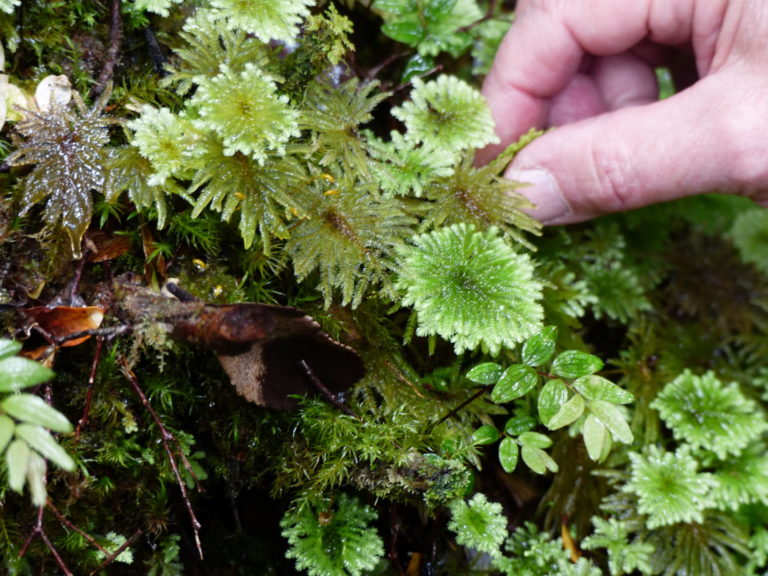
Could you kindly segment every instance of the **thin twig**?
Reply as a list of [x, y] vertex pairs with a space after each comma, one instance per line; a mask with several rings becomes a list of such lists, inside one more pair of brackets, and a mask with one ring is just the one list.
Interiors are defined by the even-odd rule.
[[[123, 356], [120, 361], [124, 374], [132, 386], [144, 406], [152, 417], [160, 432], [162, 444], [170, 463], [173, 472], [180, 490], [192, 524], [195, 542], [200, 559], [203, 559], [203, 552], [199, 534], [201, 525], [196, 516], [187, 492], [185, 484], [181, 476], [172, 452], [169, 445], [171, 441], [178, 445], [176, 438], [166, 429], [159, 416], [153, 408], [140, 386], [137, 377], [128, 365], [127, 362]], [[192, 474], [192, 471], [188, 461], [180, 449], [179, 455], [187, 470]], [[191, 475], [197, 480], [193, 474]]]
[[101, 95], [113, 78], [114, 72], [123, 38], [123, 26], [121, 14], [121, 0], [112, 0], [110, 14], [110, 42], [107, 50], [103, 67], [98, 79], [96, 83], [91, 90], [91, 97]]
[[329, 389], [325, 386], [310, 367], [305, 360], [301, 359], [299, 363], [306, 375], [312, 383], [336, 408], [362, 422], [362, 418], [359, 416], [346, 405], [338, 399], [338, 397]]
[[48, 500], [47, 505], [48, 509], [54, 514], [58, 520], [68, 528], [78, 533], [79, 534], [92, 545], [105, 555], [110, 555], [110, 552], [102, 546], [90, 535], [78, 527], [60, 513], [50, 500]]
[[92, 399], [93, 389], [95, 381], [95, 377], [100, 360], [102, 346], [104, 339], [103, 335], [96, 336], [96, 348], [89, 376], [85, 402], [82, 415], [77, 425], [75, 432], [75, 442], [79, 441], [81, 429], [85, 426], [88, 420]]
[[433, 429], [457, 413], [466, 406], [481, 396], [487, 391], [488, 387], [482, 387], [477, 392], [457, 406], [452, 409], [446, 414], [438, 420], [427, 427], [426, 434], [430, 433]]
[[99, 573], [116, 559], [119, 555], [136, 541], [141, 535], [143, 532], [139, 527], [136, 532], [111, 554], [110, 553], [101, 564], [88, 575], [93, 576]]
[[43, 528], [43, 523], [42, 525], [44, 507], [38, 507], [37, 518], [35, 526], [19, 552], [19, 559], [24, 556], [35, 536], [39, 536], [46, 546], [54, 558], [55, 562], [66, 576], [74, 576], [48, 537]]

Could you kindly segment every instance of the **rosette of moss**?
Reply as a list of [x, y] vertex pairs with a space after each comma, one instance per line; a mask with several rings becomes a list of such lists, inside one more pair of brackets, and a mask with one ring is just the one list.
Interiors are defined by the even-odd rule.
[[498, 142], [491, 113], [483, 96], [474, 88], [455, 77], [444, 75], [433, 81], [425, 83], [418, 78], [414, 79], [411, 100], [392, 110], [392, 114], [406, 125], [408, 139], [428, 144], [430, 148], [456, 153], [471, 148], [480, 148], [491, 143]]
[[399, 250], [398, 279], [395, 286], [403, 293], [402, 303], [407, 306], [413, 306], [417, 315], [417, 336], [438, 335], [452, 342], [457, 353], [483, 346], [495, 355], [503, 346], [511, 347], [532, 335], [541, 328], [543, 310], [538, 301], [541, 297], [541, 284], [535, 280], [533, 263], [527, 255], [515, 252], [498, 234], [498, 230], [492, 227], [483, 233], [465, 224], [458, 224], [414, 237], [411, 244]]
[[335, 506], [330, 500], [325, 500], [317, 507], [307, 505], [297, 510], [289, 511], [280, 523], [283, 536], [288, 540], [290, 548], [285, 556], [295, 560], [297, 569], [307, 571], [310, 576], [354, 576], [370, 573], [383, 555], [383, 543], [375, 528], [370, 525], [377, 517], [376, 512], [369, 507], [361, 504], [358, 499], [341, 493]]
[[679, 449], [673, 453], [664, 451], [655, 446], [650, 446], [644, 454], [630, 453], [631, 467], [631, 478], [623, 488], [624, 492], [635, 494], [638, 499], [638, 512], [648, 515], [647, 526], [652, 529], [681, 522], [702, 522], [704, 510], [713, 504], [709, 493], [717, 484], [710, 474], [697, 472], [698, 464], [687, 449]]
[[507, 526], [507, 521], [502, 512], [501, 504], [494, 502], [489, 502], [484, 494], [476, 493], [468, 503], [459, 498], [450, 505], [451, 519], [448, 525], [449, 529], [456, 533], [456, 540], [459, 544], [488, 554], [492, 557], [498, 557], [501, 553], [501, 547], [508, 535]]
[[756, 403], [743, 395], [736, 383], [725, 385], [710, 371], [700, 376], [686, 370], [666, 386], [650, 406], [659, 411], [661, 418], [672, 431], [676, 439], [684, 441], [694, 448], [701, 448], [714, 452], [720, 459], [724, 459], [729, 455], [738, 455], [749, 444], [758, 438], [768, 428], [768, 424], [757, 408]]
[[128, 128], [134, 131], [132, 144], [137, 147], [141, 155], [150, 162], [155, 171], [149, 178], [149, 185], [161, 185], [171, 176], [183, 177], [185, 171], [189, 169], [189, 163], [195, 156], [201, 136], [191, 121], [184, 117], [174, 114], [166, 108], [157, 109], [145, 105], [141, 111], [141, 116], [127, 123]]
[[211, 9], [227, 19], [228, 27], [232, 29], [240, 29], [254, 35], [264, 43], [274, 40], [289, 42], [293, 41], [298, 34], [300, 25], [305, 17], [309, 14], [309, 7], [316, 3], [312, 0], [211, 0], [210, 5]]
[[216, 134], [224, 141], [224, 154], [231, 155], [239, 152], [263, 163], [271, 152], [284, 154], [284, 146], [289, 139], [299, 135], [298, 122], [299, 113], [291, 107], [287, 96], [277, 94], [277, 87], [274, 79], [252, 64], [247, 64], [242, 72], [237, 73], [222, 65], [222, 72], [213, 78], [201, 79], [198, 89], [191, 101], [200, 113], [199, 126]]

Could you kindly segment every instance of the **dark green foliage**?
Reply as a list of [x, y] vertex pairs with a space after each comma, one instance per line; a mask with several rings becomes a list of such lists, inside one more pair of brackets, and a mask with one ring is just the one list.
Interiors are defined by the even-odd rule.
[[[529, 205], [501, 175], [514, 154], [540, 133], [531, 132], [485, 167], [475, 164], [475, 149], [495, 141], [490, 115], [476, 87], [512, 17], [504, 3], [469, 0], [399, 0], [329, 3], [313, 8], [303, 0], [123, 1], [123, 34], [114, 74], [115, 96], [89, 101], [115, 33], [105, 2], [21, 2], [0, 16], [9, 83], [28, 96], [47, 73], [65, 73], [77, 90], [72, 103], [24, 112], [1, 128], [8, 171], [0, 179], [0, 319], [3, 337], [22, 341], [24, 353], [51, 364], [55, 373], [0, 346], [0, 469], [0, 557], [7, 572], [90, 573], [106, 562], [104, 573], [378, 574], [651, 575], [762, 574], [768, 566], [766, 428], [768, 334], [765, 213], [737, 199], [704, 197], [559, 229], [543, 229], [523, 212]], [[253, 405], [238, 396], [209, 341], [193, 347], [174, 340], [178, 302], [156, 295], [130, 314], [129, 296], [173, 278], [194, 298], [218, 304], [260, 302], [304, 309], [335, 339], [360, 354], [366, 376], [338, 396], [301, 397], [297, 411], [282, 413]], [[27, 308], [83, 306], [103, 307], [104, 320], [92, 338], [65, 348], [59, 325], [32, 325]], [[260, 345], [249, 342], [224, 353], [246, 354], [256, 372]], [[14, 491], [28, 487], [39, 509]]]

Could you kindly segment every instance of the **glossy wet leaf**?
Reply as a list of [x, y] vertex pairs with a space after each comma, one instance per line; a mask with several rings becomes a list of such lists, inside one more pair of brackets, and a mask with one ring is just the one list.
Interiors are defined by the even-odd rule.
[[552, 365], [551, 372], [556, 375], [565, 378], [574, 379], [594, 373], [600, 370], [604, 365], [603, 361], [599, 358], [588, 353], [576, 350], [567, 350], [556, 357]]
[[614, 438], [618, 441], [629, 445], [633, 440], [633, 435], [621, 411], [615, 405], [605, 401], [599, 400], [593, 400], [588, 403], [589, 410], [611, 433]]
[[513, 436], [517, 436], [534, 428], [538, 422], [533, 416], [520, 416], [508, 419], [504, 426], [504, 432], [508, 435]]
[[582, 431], [585, 445], [590, 459], [598, 462], [603, 460], [612, 443], [610, 434], [608, 430], [594, 414], [589, 414], [585, 419]]
[[44, 458], [34, 451], [30, 451], [26, 475], [32, 502], [34, 506], [44, 506], [47, 500], [46, 479], [46, 462]]
[[627, 404], [634, 401], [632, 394], [618, 386], [612, 382], [598, 375], [593, 374], [578, 378], [573, 383], [574, 388], [588, 400], [601, 400], [616, 404]]
[[0, 360], [7, 358], [16, 354], [20, 351], [22, 347], [21, 343], [17, 342], [13, 340], [5, 339], [0, 339]]
[[539, 448], [527, 446], [523, 446], [521, 450], [521, 456], [526, 465], [534, 472], [538, 474], [544, 474], [548, 470], [554, 473], [558, 471], [558, 466], [546, 452]]
[[15, 394], [4, 399], [0, 405], [5, 412], [18, 420], [40, 425], [53, 431], [65, 433], [72, 431], [72, 426], [65, 416], [47, 403], [41, 397], [31, 394]]
[[475, 431], [472, 437], [472, 441], [474, 445], [484, 445], [491, 444], [497, 441], [501, 438], [501, 434], [496, 427], [489, 425], [483, 425]]
[[474, 367], [467, 372], [466, 377], [473, 382], [484, 385], [490, 385], [496, 383], [504, 372], [504, 369], [499, 364], [491, 362], [485, 362]]
[[583, 414], [586, 404], [584, 398], [580, 395], [576, 394], [563, 404], [560, 409], [546, 424], [549, 429], [554, 430], [567, 426], [574, 422]]
[[15, 422], [6, 415], [0, 415], [0, 455], [4, 452], [12, 437], [15, 429]]
[[506, 472], [511, 473], [514, 471], [517, 465], [519, 454], [518, 444], [511, 438], [504, 438], [499, 445], [499, 460], [502, 467]]
[[50, 369], [36, 362], [23, 357], [11, 356], [0, 360], [0, 392], [14, 392], [27, 387], [39, 384], [51, 379], [55, 375]]
[[535, 388], [538, 382], [538, 375], [531, 367], [518, 364], [508, 367], [498, 380], [491, 393], [491, 398], [495, 403], [502, 404], [512, 401], [523, 396]]
[[71, 471], [75, 469], [75, 463], [72, 459], [49, 432], [40, 426], [37, 425], [24, 423], [20, 424], [16, 427], [16, 434], [18, 438], [27, 442], [29, 446], [38, 452], [43, 456], [64, 470]]
[[554, 353], [556, 347], [557, 329], [555, 326], [548, 326], [527, 340], [522, 350], [522, 362], [527, 365], [534, 367], [542, 365], [549, 361]]
[[539, 448], [549, 448], [552, 444], [552, 440], [546, 435], [535, 432], [525, 432], [519, 436], [518, 441], [521, 446], [525, 446]]
[[547, 425], [550, 419], [558, 413], [564, 403], [568, 400], [569, 392], [563, 381], [558, 379], [547, 382], [540, 392], [538, 399], [538, 411], [542, 422]]
[[6, 453], [7, 477], [9, 487], [16, 492], [22, 492], [25, 482], [30, 453], [29, 445], [23, 439], [16, 439], [10, 444]]

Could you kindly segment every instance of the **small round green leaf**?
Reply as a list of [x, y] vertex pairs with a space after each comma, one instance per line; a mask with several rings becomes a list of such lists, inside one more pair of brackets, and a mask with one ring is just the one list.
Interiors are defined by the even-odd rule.
[[433, 25], [438, 24], [450, 14], [456, 4], [457, 0], [432, 0], [424, 4], [423, 15], [426, 22]]
[[67, 433], [72, 431], [72, 426], [65, 416], [48, 404], [41, 397], [31, 394], [20, 393], [6, 397], [0, 405], [7, 414], [21, 421], [40, 425], [53, 431], [58, 432]]
[[19, 342], [13, 340], [5, 339], [0, 339], [0, 359], [3, 359], [12, 356], [16, 354], [21, 350], [22, 346]]
[[29, 488], [33, 505], [38, 507], [46, 504], [47, 497], [46, 482], [46, 462], [40, 455], [33, 451], [29, 455], [29, 460], [27, 470], [27, 481]]
[[504, 369], [499, 364], [491, 362], [485, 362], [474, 367], [467, 372], [466, 377], [473, 382], [483, 385], [491, 385], [496, 383], [504, 372]]
[[529, 366], [536, 367], [545, 364], [553, 355], [556, 347], [557, 329], [555, 326], [546, 326], [538, 333], [527, 340], [522, 349], [522, 362]]
[[0, 454], [4, 452], [13, 435], [15, 427], [15, 422], [6, 415], [0, 415]]
[[622, 413], [617, 406], [608, 402], [601, 400], [593, 400], [588, 403], [588, 409], [611, 433], [613, 437], [618, 441], [627, 444], [631, 444], [633, 440], [633, 435]]
[[64, 470], [71, 471], [75, 469], [75, 463], [65, 450], [60, 446], [52, 435], [45, 429], [38, 425], [24, 423], [17, 426], [15, 431], [17, 438], [24, 440], [35, 450], [43, 456]]
[[30, 452], [29, 445], [24, 441], [20, 439], [15, 439], [9, 446], [6, 452], [7, 476], [8, 486], [16, 492], [21, 493], [24, 487]]
[[596, 374], [592, 374], [576, 379], [573, 384], [576, 390], [588, 400], [601, 400], [616, 404], [627, 404], [634, 401], [632, 394], [618, 386], [612, 382]]
[[424, 38], [425, 30], [423, 26], [416, 20], [406, 20], [398, 22], [390, 22], [383, 25], [381, 29], [384, 34], [390, 38], [408, 45], [415, 46]]
[[567, 426], [574, 422], [583, 414], [586, 404], [584, 399], [581, 395], [576, 394], [563, 404], [560, 409], [546, 424], [549, 429], [554, 430]]
[[539, 394], [538, 401], [538, 410], [541, 421], [547, 426], [549, 420], [559, 412], [563, 404], [568, 400], [569, 392], [563, 381], [558, 379], [547, 381]]
[[539, 448], [549, 448], [552, 444], [552, 440], [546, 435], [535, 432], [525, 432], [518, 437], [518, 442], [521, 446], [525, 446]]
[[498, 404], [503, 404], [522, 397], [536, 387], [539, 376], [531, 367], [519, 364], [508, 367], [501, 376], [491, 392], [491, 397], [492, 401]]
[[539, 448], [527, 446], [523, 446], [521, 450], [521, 456], [526, 465], [534, 472], [538, 474], [543, 474], [548, 470], [554, 473], [559, 469], [557, 465], [548, 454]]
[[499, 460], [504, 470], [509, 473], [512, 473], [515, 469], [517, 465], [519, 452], [517, 443], [511, 438], [507, 438], [503, 438], [499, 446]]
[[482, 425], [473, 433], [472, 441], [474, 445], [486, 445], [491, 444], [497, 441], [501, 438], [501, 434], [496, 427], [489, 425]]
[[50, 380], [54, 375], [53, 371], [42, 365], [37, 362], [21, 357], [13, 356], [0, 360], [0, 392], [12, 392]]
[[599, 371], [604, 365], [603, 361], [599, 358], [593, 355], [577, 350], [567, 350], [556, 357], [552, 365], [551, 372], [556, 375], [565, 378], [572, 379], [588, 375]]
[[603, 460], [607, 454], [611, 444], [611, 435], [607, 429], [593, 414], [589, 414], [585, 419], [582, 431], [585, 444], [589, 457], [594, 461], [599, 462]]
[[520, 416], [508, 419], [504, 426], [504, 432], [510, 436], [517, 436], [534, 428], [538, 422], [533, 416]]

